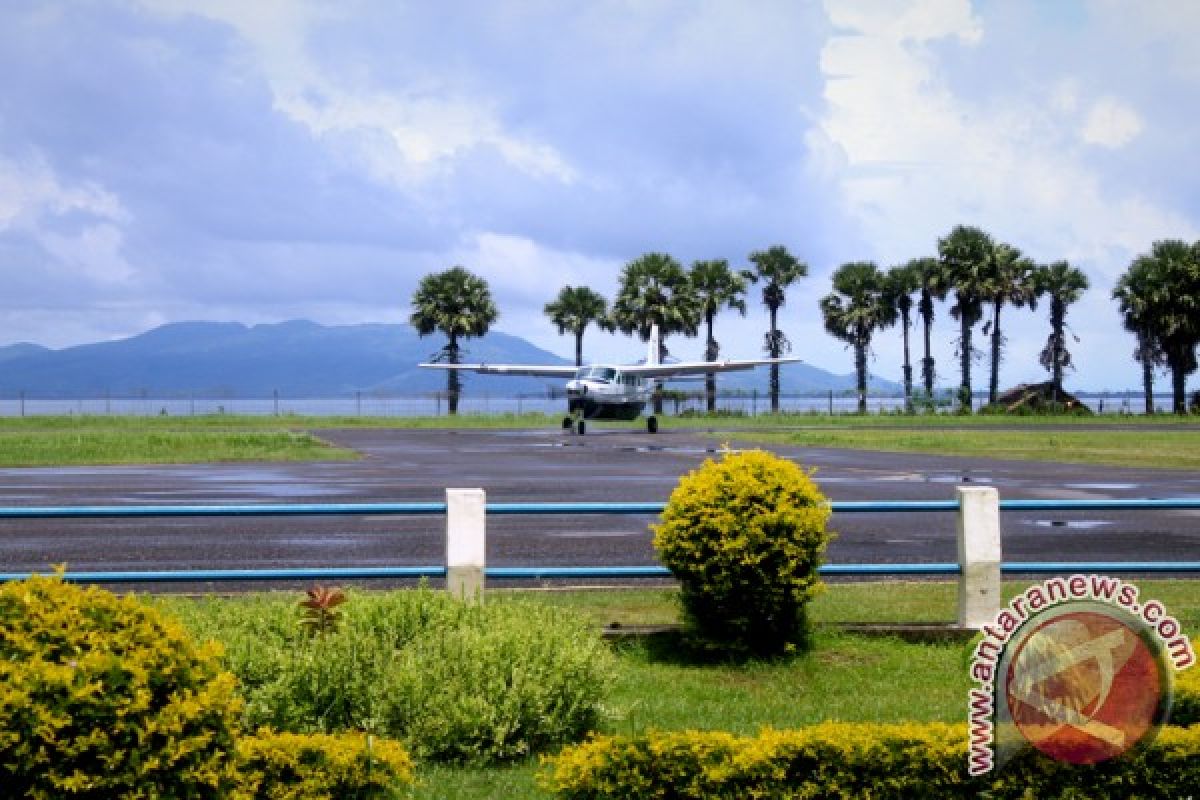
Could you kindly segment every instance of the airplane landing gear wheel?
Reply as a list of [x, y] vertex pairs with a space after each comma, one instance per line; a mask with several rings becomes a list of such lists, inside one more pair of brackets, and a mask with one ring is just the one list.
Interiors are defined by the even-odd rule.
[[562, 429], [567, 430], [571, 429], [573, 425], [573, 419], [569, 416], [565, 416], [562, 421]]
[[580, 419], [577, 424], [577, 431], [578, 435], [584, 435], [586, 431], [586, 425], [584, 420]]
[[647, 419], [647, 432], [651, 434], [657, 433], [658, 429], [658, 419], [654, 416], [649, 416]]

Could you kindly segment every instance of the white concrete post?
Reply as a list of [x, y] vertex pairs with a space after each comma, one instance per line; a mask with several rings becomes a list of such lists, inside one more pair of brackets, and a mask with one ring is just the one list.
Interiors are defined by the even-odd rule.
[[1001, 543], [999, 517], [999, 494], [995, 487], [957, 487], [957, 495], [960, 507], [957, 524], [958, 561], [961, 567], [958, 590], [958, 624], [964, 628], [980, 629], [994, 620], [1001, 607]]
[[446, 489], [447, 514], [446, 543], [446, 588], [449, 593], [468, 602], [483, 602], [486, 541], [486, 495], [483, 489]]

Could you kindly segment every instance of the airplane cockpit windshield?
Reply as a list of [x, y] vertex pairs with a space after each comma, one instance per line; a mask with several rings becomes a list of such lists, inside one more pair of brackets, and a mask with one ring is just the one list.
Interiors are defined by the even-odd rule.
[[576, 374], [576, 379], [581, 380], [588, 380], [608, 383], [613, 382], [617, 371], [609, 367], [591, 366], [580, 368]]

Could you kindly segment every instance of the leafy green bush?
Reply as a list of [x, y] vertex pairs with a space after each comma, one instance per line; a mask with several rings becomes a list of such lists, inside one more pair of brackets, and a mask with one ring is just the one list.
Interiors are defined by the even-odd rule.
[[471, 607], [442, 592], [420, 589], [379, 594], [350, 593], [339, 629], [315, 639], [300, 629], [292, 599], [250, 599], [242, 610], [224, 613], [231, 603], [170, 601], [170, 605], [199, 636], [218, 638], [226, 647], [228, 665], [242, 680], [247, 699], [246, 724], [296, 732], [368, 731], [401, 739], [420, 757], [481, 762], [513, 758], [580, 737], [597, 718], [613, 655], [579, 618], [512, 601]]
[[428, 631], [400, 653], [397, 668], [389, 673], [387, 730], [402, 731], [417, 756], [436, 760], [479, 763], [515, 759], [581, 738], [599, 722], [599, 707], [612, 671], [610, 652], [581, 620], [563, 617], [560, 611], [533, 605], [512, 603], [474, 608], [457, 629]]
[[727, 652], [766, 655], [788, 652], [805, 643], [807, 632], [806, 605], [820, 587], [817, 569], [831, 535], [825, 530], [831, 506], [806, 471], [793, 463], [759, 450], [725, 454], [720, 461], [706, 460], [702, 466], [682, 478], [665, 508], [661, 525], [654, 526], [654, 545], [661, 559], [680, 582], [684, 619], [692, 635], [702, 645]]
[[234, 677], [220, 668], [218, 646], [195, 647], [182, 627], [132, 598], [118, 598], [104, 590], [67, 585], [60, 577], [38, 576], [0, 586], [0, 785], [5, 796], [37, 798], [224, 797], [236, 783], [235, 738], [242, 709]]
[[412, 761], [399, 743], [362, 734], [288, 734], [262, 730], [255, 736], [244, 737], [239, 742], [241, 785], [234, 796], [235, 800], [342, 800], [346, 798], [369, 800], [403, 797], [414, 779]]
[[1101, 797], [1186, 797], [1200, 785], [1200, 728], [1165, 728], [1150, 746], [1137, 748], [1121, 757], [1083, 768], [1051, 759], [1031, 748], [996, 772], [977, 778], [968, 777], [966, 727], [939, 723], [877, 724], [824, 723], [809, 728], [790, 731], [764, 730], [758, 737], [739, 737], [723, 732], [686, 732], [652, 733], [636, 737], [603, 737], [569, 748], [548, 760], [539, 781], [563, 800], [600, 800], [622, 798], [689, 800], [693, 798], [737, 800], [748, 797], [909, 799], [922, 797], [1062, 800]]

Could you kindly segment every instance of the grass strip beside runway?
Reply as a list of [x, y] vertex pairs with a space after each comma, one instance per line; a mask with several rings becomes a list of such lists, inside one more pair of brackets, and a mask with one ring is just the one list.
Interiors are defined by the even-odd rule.
[[[814, 428], [784, 432], [739, 432], [735, 434], [739, 440], [791, 446], [856, 449], [890, 452], [904, 452], [1000, 459], [1044, 461], [1141, 468], [1200, 469], [1200, 430], [1190, 428], [1121, 430], [1080, 428], [1071, 430], [954, 429]], [[730, 434], [713, 434], [728, 438]]]
[[356, 458], [353, 452], [332, 446], [309, 433], [278, 430], [216, 430], [159, 428], [150, 430], [89, 428], [82, 427], [69, 429], [16, 431], [0, 429], [0, 467], [46, 467], [131, 464], [177, 464], [244, 461], [308, 461]]
[[[1012, 417], [940, 415], [844, 415], [786, 414], [753, 417], [664, 417], [662, 430], [709, 432], [713, 437], [790, 445], [1081, 463], [1130, 467], [1200, 469], [1200, 427], [1194, 417]], [[354, 453], [328, 445], [308, 431], [346, 429], [479, 430], [541, 429], [558, 432], [560, 418], [541, 414], [469, 414], [456, 417], [349, 417], [241, 416], [220, 414], [187, 417], [73, 416], [0, 417], [0, 467], [241, 461], [292, 461], [354, 458]], [[643, 431], [643, 423], [605, 422], [592, 425], [593, 431]]]

